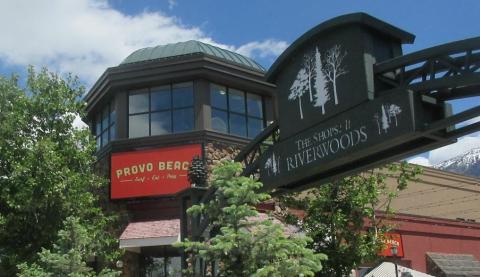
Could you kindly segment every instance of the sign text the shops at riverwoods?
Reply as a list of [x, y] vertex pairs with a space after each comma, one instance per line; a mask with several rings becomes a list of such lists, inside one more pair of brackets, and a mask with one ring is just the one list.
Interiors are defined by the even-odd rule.
[[201, 156], [202, 152], [202, 148], [200, 144], [194, 144], [192, 145], [187, 145], [132, 152], [113, 153], [111, 159], [111, 199], [117, 199], [153, 196], [172, 195], [190, 186], [187, 176], [191, 161], [195, 155]]
[[277, 86], [279, 140], [263, 153], [258, 162], [260, 177], [265, 189], [301, 190], [319, 184], [331, 181], [391, 161], [395, 161], [409, 154], [427, 150], [451, 142], [422, 137], [423, 129], [432, 122], [444, 118], [448, 110], [443, 103], [429, 104], [422, 100], [421, 95], [402, 87], [394, 88], [387, 84], [383, 84], [374, 78], [374, 63], [396, 58], [400, 51], [402, 42], [412, 42], [414, 36], [391, 25], [365, 14], [358, 13], [338, 17], [321, 24], [306, 33], [294, 42], [277, 60], [267, 74], [267, 80]]

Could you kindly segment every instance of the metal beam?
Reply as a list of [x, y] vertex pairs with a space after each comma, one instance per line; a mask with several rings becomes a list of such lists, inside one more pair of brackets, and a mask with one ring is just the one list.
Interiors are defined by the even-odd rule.
[[428, 59], [432, 57], [445, 55], [449, 55], [466, 51], [474, 49], [480, 49], [480, 37], [476, 37], [468, 39], [452, 42], [422, 50], [385, 61], [374, 65], [374, 70], [375, 74], [378, 74], [386, 72], [392, 71], [401, 67], [414, 64], [419, 63]]

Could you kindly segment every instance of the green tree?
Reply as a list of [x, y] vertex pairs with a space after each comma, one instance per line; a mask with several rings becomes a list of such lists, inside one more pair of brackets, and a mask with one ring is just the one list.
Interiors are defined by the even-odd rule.
[[240, 163], [226, 162], [213, 170], [211, 185], [217, 189], [214, 198], [208, 203], [192, 206], [187, 212], [194, 217], [201, 216], [210, 220], [209, 230], [216, 233], [202, 242], [186, 241], [177, 245], [186, 249], [190, 256], [189, 261], [189, 273], [196, 276], [200, 259], [207, 264], [217, 264], [217, 276], [312, 276], [322, 268], [321, 263], [326, 257], [322, 254], [315, 254], [305, 246], [311, 241], [308, 237], [286, 236], [281, 225], [273, 223], [269, 220], [259, 220], [255, 206], [271, 197], [267, 194], [258, 192], [262, 184], [253, 178], [241, 176], [242, 168]]
[[[88, 130], [75, 128], [72, 123], [77, 115], [83, 116], [85, 102], [79, 101], [84, 91], [76, 79], [69, 76], [64, 79], [44, 69], [37, 73], [30, 67], [24, 88], [19, 85], [16, 77], [8, 78], [0, 77], [0, 270], [4, 275], [11, 276], [17, 272], [17, 265], [25, 262], [30, 263], [38, 258], [37, 253], [43, 248], [50, 249], [59, 231], [63, 228], [65, 219], [71, 216], [78, 217], [85, 226], [90, 226], [99, 232], [92, 232], [100, 235], [111, 219], [102, 212], [98, 202], [97, 192], [106, 186], [106, 180], [96, 175], [93, 168], [95, 147]], [[114, 240], [105, 233], [94, 242], [98, 250], [96, 255], [102, 255], [109, 259], [112, 253], [107, 246], [112, 246]]]
[[[373, 170], [367, 173], [345, 178], [336, 182], [321, 185], [299, 195], [283, 196], [281, 200], [286, 207], [298, 208], [305, 211], [305, 216], [299, 225], [314, 241], [309, 246], [318, 253], [324, 253], [329, 257], [320, 273], [321, 276], [348, 276], [353, 269], [366, 262], [372, 262], [379, 259], [378, 254], [383, 247], [382, 236], [391, 227], [375, 215], [379, 212], [384, 213], [387, 217], [395, 214], [389, 203], [397, 196], [398, 191], [405, 189], [409, 181], [415, 179], [420, 172], [420, 168], [406, 163], [389, 165], [379, 170]], [[392, 190], [387, 186], [386, 177], [396, 178], [396, 188]], [[298, 222], [298, 218], [287, 214], [287, 222], [293, 223]]]
[[85, 257], [93, 257], [95, 254], [95, 240], [97, 236], [91, 234], [99, 231], [92, 227], [88, 227], [81, 223], [79, 218], [73, 217], [68, 217], [64, 222], [64, 228], [59, 231], [57, 240], [53, 245], [52, 250], [43, 249], [38, 255], [39, 257], [38, 261], [29, 265], [25, 263], [19, 265], [20, 272], [17, 276], [22, 277], [50, 277], [57, 276], [80, 277], [88, 277], [92, 276], [111, 277], [119, 276], [121, 272], [116, 272], [109, 269], [105, 269], [97, 275], [85, 262]]

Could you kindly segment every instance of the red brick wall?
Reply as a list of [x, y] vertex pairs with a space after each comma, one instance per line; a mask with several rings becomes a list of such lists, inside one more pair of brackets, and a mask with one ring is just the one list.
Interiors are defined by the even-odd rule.
[[452, 220], [448, 220], [402, 215], [397, 215], [395, 220], [391, 220], [396, 226], [395, 231], [402, 235], [403, 246], [405, 255], [403, 260], [410, 260], [412, 268], [422, 272], [426, 272], [426, 252], [433, 252], [455, 254], [469, 254], [473, 255], [480, 261], [480, 223], [465, 223]]

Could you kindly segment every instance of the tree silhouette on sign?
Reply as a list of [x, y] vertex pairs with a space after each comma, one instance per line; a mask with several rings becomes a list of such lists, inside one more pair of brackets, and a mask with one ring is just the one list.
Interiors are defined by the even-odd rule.
[[[382, 132], [387, 133], [390, 128], [397, 127], [398, 125], [398, 116], [402, 111], [402, 110], [398, 105], [394, 104], [382, 104], [380, 114], [376, 113], [373, 116], [374, 120], [377, 124], [378, 129], [378, 133], [381, 134]], [[392, 117], [394, 120], [395, 126], [393, 126], [393, 122]]]
[[382, 125], [382, 129], [383, 129], [386, 134], [390, 126], [389, 121], [390, 121], [388, 116], [384, 105], [381, 106], [382, 114], [381, 121]]
[[342, 53], [340, 45], [335, 45], [326, 52], [326, 57], [325, 64], [323, 68], [324, 74], [327, 78], [332, 84], [334, 93], [334, 102], [336, 106], [338, 103], [338, 99], [337, 92], [336, 81], [338, 77], [347, 73], [344, 67], [342, 67], [342, 63], [347, 53], [346, 52]]
[[272, 170], [274, 175], [276, 175], [280, 173], [280, 163], [279, 158], [276, 157], [274, 152], [272, 155], [272, 161], [273, 159], [272, 166]]
[[296, 78], [292, 84], [290, 88], [290, 92], [291, 92], [288, 97], [288, 100], [294, 100], [298, 99], [299, 105], [300, 118], [303, 119], [303, 113], [301, 101], [301, 97], [302, 97], [306, 90], [305, 90], [308, 84], [308, 75], [305, 69], [301, 68], [297, 74]]
[[381, 133], [380, 121], [380, 117], [379, 117], [378, 113], [375, 113], [374, 115], [374, 119], [377, 125], [378, 131], [379, 136]]
[[315, 95], [315, 99], [314, 106], [317, 107], [321, 107], [322, 109], [322, 114], [325, 114], [325, 105], [328, 100], [330, 100], [330, 96], [327, 89], [327, 84], [328, 82], [325, 75], [324, 76], [321, 58], [321, 55], [317, 46], [315, 53], [315, 82], [314, 87], [316, 92]]
[[272, 153], [272, 156], [267, 159], [265, 163], [264, 167], [268, 172], [269, 176], [271, 174], [276, 175], [280, 173], [280, 157], [278, 157], [274, 154], [276, 153]]
[[315, 59], [314, 55], [311, 53], [309, 54], [305, 54], [304, 57], [304, 62], [303, 64], [306, 71], [307, 77], [307, 87], [309, 94], [310, 102], [313, 102], [312, 87], [312, 82], [313, 76], [316, 70]]
[[400, 107], [394, 104], [391, 104], [389, 107], [388, 112], [389, 116], [393, 117], [395, 120], [395, 126], [398, 126], [398, 122], [397, 115], [401, 113], [402, 111]]

